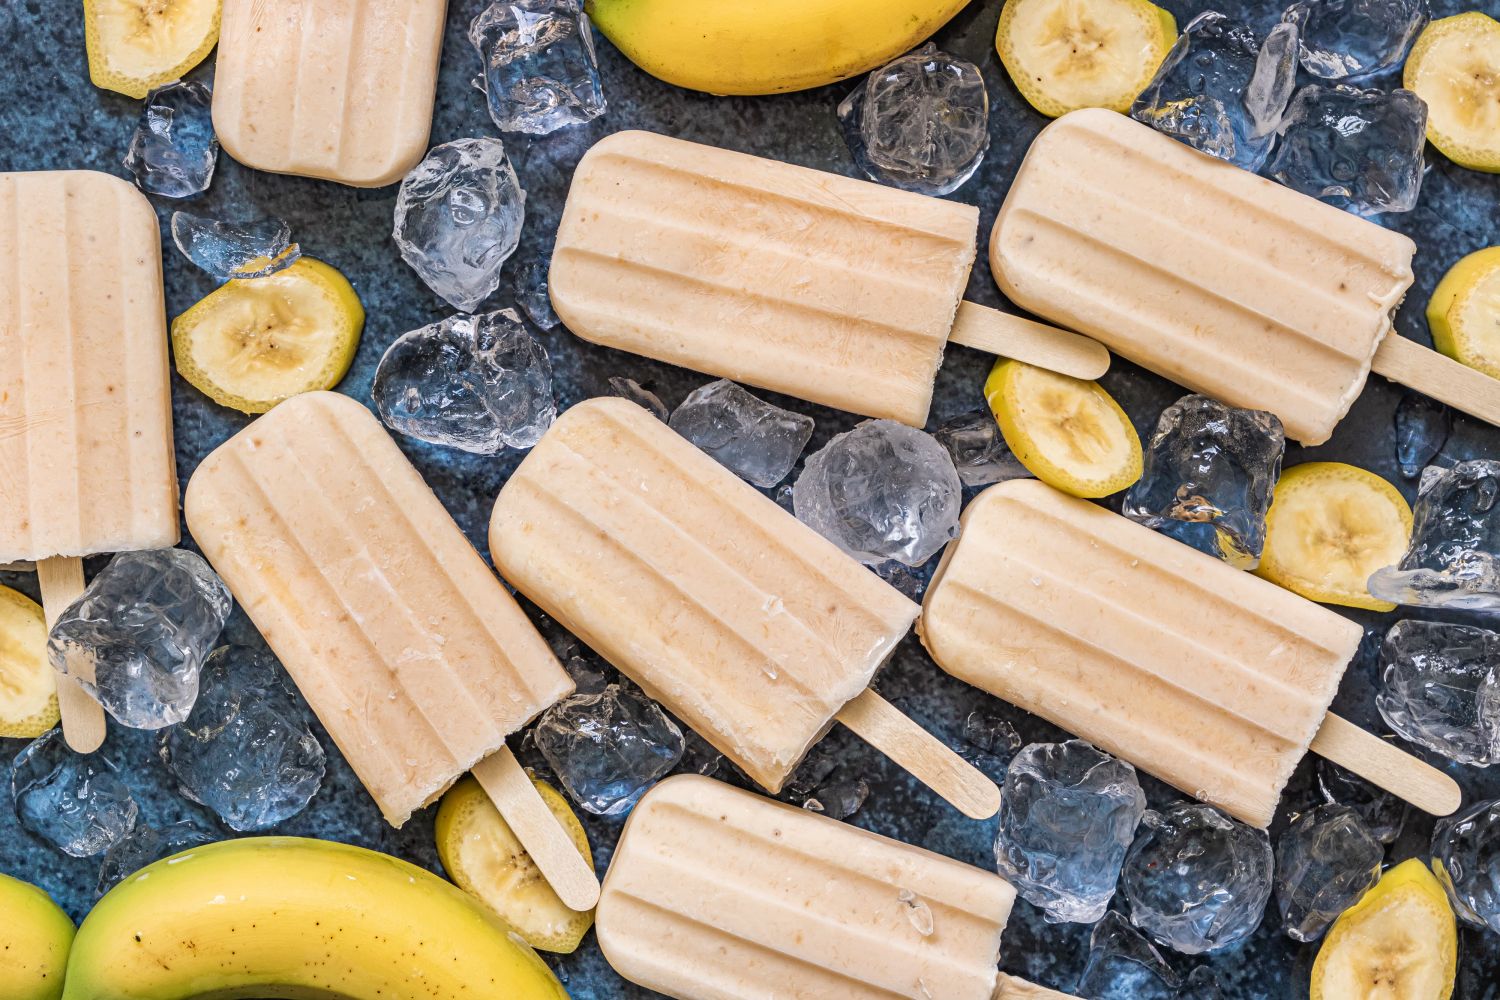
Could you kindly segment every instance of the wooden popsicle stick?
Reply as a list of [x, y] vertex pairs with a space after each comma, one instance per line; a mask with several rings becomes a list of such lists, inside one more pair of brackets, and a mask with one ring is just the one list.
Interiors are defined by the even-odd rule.
[[564, 904], [575, 911], [589, 911], [597, 905], [600, 894], [600, 884], [589, 859], [583, 857], [569, 834], [539, 795], [531, 780], [507, 746], [502, 748], [472, 768], [472, 772]]
[[1078, 1000], [1072, 995], [1053, 990], [1001, 973], [992, 1000]]
[[1437, 352], [1393, 333], [1384, 338], [1373, 359], [1372, 369], [1389, 379], [1412, 388], [1491, 424], [1500, 426], [1500, 381]]
[[986, 819], [999, 811], [1000, 790], [993, 782], [934, 736], [907, 717], [874, 691], [868, 689], [842, 708], [836, 718], [868, 743], [923, 782], [966, 815], [976, 819]]
[[1110, 354], [1103, 345], [1087, 337], [968, 301], [961, 301], [948, 341], [1083, 379], [1094, 380], [1106, 373], [1110, 364]]
[[[106, 725], [103, 708], [81, 685], [76, 676], [54, 672], [60, 711], [66, 743], [76, 752], [85, 754], [95, 752], [103, 743], [106, 733]], [[36, 565], [46, 623], [49, 631], [61, 615], [85, 589], [82, 559], [75, 557], [57, 557], [39, 561]]]
[[1311, 750], [1355, 773], [1432, 815], [1445, 816], [1454, 812], [1462, 802], [1462, 790], [1452, 778], [1416, 757], [1362, 729], [1333, 713], [1329, 712], [1310, 746]]

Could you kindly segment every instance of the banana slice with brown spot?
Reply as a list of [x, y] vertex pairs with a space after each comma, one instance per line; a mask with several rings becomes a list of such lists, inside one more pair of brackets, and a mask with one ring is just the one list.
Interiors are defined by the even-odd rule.
[[1424, 29], [1407, 60], [1403, 74], [1404, 87], [1417, 93], [1428, 105], [1427, 136], [1434, 146], [1460, 166], [1487, 172], [1500, 172], [1500, 21], [1480, 11], [1471, 11], [1434, 21]]

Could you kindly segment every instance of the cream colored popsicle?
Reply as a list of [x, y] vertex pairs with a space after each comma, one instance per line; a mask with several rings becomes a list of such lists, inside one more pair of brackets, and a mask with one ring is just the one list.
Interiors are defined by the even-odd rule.
[[1022, 163], [992, 232], [990, 255], [994, 278], [1011, 301], [1041, 316], [1094, 337], [1122, 356], [1192, 389], [1237, 406], [1268, 410], [1280, 416], [1288, 436], [1310, 446], [1324, 442], [1358, 396], [1371, 369], [1494, 423], [1500, 422], [1500, 382], [1390, 333], [1392, 313], [1410, 287], [1415, 246], [1410, 239], [1186, 146], [1116, 112], [1089, 108], [1065, 115], [1042, 130]]
[[[0, 563], [36, 561], [49, 623], [82, 593], [82, 555], [173, 546], [180, 538], [159, 232], [155, 214], [147, 200], [126, 181], [93, 171], [0, 173], [0, 297], [0, 512]], [[104, 738], [104, 713], [72, 677], [59, 675], [58, 687], [68, 743], [83, 753], [97, 748]]]
[[[391, 825], [398, 827], [471, 768], [505, 815], [550, 813], [520, 772], [504, 740], [574, 687], [540, 636], [378, 421], [358, 402], [335, 393], [314, 391], [285, 401], [210, 454], [193, 474], [184, 499], [188, 526], [204, 553], [280, 659]], [[564, 899], [566, 870], [550, 869], [546, 846], [525, 839], [525, 816], [511, 824]], [[571, 845], [553, 860], [578, 875], [580, 857]], [[546, 829], [569, 841], [554, 819]]]
[[213, 97], [213, 121], [221, 145], [235, 159], [256, 169], [321, 178], [359, 187], [378, 187], [399, 181], [424, 155], [430, 134], [447, 0], [224, 0]]
[[1458, 806], [1459, 789], [1447, 776], [1327, 712], [1338, 684], [1363, 635], [1359, 624], [1114, 513], [1028, 479], [993, 486], [970, 504], [963, 517], [960, 540], [949, 547], [926, 597], [919, 633], [937, 663], [950, 673], [1074, 733], [1251, 824], [1267, 827], [1292, 771], [1310, 747], [1430, 811], [1444, 815]]
[[867, 688], [876, 670], [905, 635], [919, 610], [911, 601], [636, 405], [623, 399], [603, 398], [579, 404], [561, 416], [502, 489], [490, 525], [491, 556], [505, 578], [743, 768], [754, 780], [774, 791], [837, 717], [970, 815], [985, 817], [998, 810], [998, 791], [989, 780]]
[[1108, 351], [1085, 338], [961, 300], [973, 261], [978, 210], [968, 206], [780, 162], [638, 131], [613, 134], [592, 147], [576, 169], [557, 239], [548, 282], [555, 311], [573, 332], [591, 341], [863, 414], [923, 426], [930, 405], [933, 382], [949, 340], [1092, 380], [1108, 369]]

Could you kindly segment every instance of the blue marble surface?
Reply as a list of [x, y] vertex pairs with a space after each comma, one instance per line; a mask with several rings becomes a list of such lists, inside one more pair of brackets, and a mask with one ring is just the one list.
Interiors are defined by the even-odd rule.
[[[542, 140], [507, 142], [528, 196], [526, 229], [517, 262], [549, 242], [574, 166], [585, 149], [611, 130], [642, 127], [848, 174], [855, 172], [833, 111], [850, 84], [773, 98], [721, 99], [680, 91], [643, 75], [601, 39], [600, 56], [611, 110], [602, 120]], [[375, 364], [395, 336], [450, 312], [400, 259], [389, 237], [396, 188], [368, 191], [249, 171], [222, 155], [211, 191], [182, 205], [199, 215], [268, 213], [288, 220], [305, 250], [338, 266], [358, 288], [369, 317], [355, 365], [340, 389], [367, 402]], [[124, 175], [121, 162], [140, 104], [89, 85], [77, 2], [61, 0], [0, 0], [0, 170], [87, 167]], [[1416, 284], [1397, 320], [1400, 335], [1428, 343], [1422, 307], [1440, 275], [1464, 253], [1500, 241], [1500, 178], [1459, 169], [1431, 149], [1419, 208], [1387, 222], [1417, 240]], [[841, 728], [823, 743], [872, 784], [871, 800], [852, 822], [987, 867], [995, 824], [967, 820]], [[937, 38], [941, 46], [982, 66], [992, 101], [992, 145], [982, 168], [952, 198], [980, 205], [986, 233], [1029, 142], [1044, 123], [1012, 88], [992, 48], [1000, 0], [971, 3]], [[398, 831], [389, 829], [327, 738], [329, 777], [309, 808], [276, 832], [336, 839], [388, 851], [438, 871], [429, 810]], [[1010, 719], [1028, 741], [1062, 738], [1061, 731], [943, 675], [913, 638], [904, 643], [876, 683], [879, 690], [949, 741], [957, 744], [966, 715], [978, 709]], [[1230, 1000], [1303, 997], [1315, 948], [1282, 936], [1273, 916], [1242, 946], [1200, 959], [1169, 956], [1179, 969], [1211, 965]], [[611, 375], [633, 376], [674, 406], [706, 377], [589, 344], [560, 329], [547, 337], [562, 407], [604, 392]], [[1401, 479], [1393, 458], [1392, 417], [1403, 390], [1375, 376], [1330, 442], [1314, 449], [1289, 448], [1286, 464], [1332, 458], [1372, 469], [1415, 497], [1415, 481]], [[407, 443], [405, 449], [481, 551], [492, 499], [521, 456], [483, 458]], [[1089, 930], [1080, 925], [1049, 925], [1025, 902], [1018, 904], [1005, 940], [1004, 968], [1043, 984], [1068, 990], [1082, 970]], [[0, 870], [41, 884], [79, 918], [93, 900], [98, 860], [64, 858], [20, 829], [8, 806], [0, 809]], [[480, 94], [469, 86], [478, 64], [463, 34], [481, 0], [453, 0], [432, 141], [493, 133]], [[150, 736], [115, 728], [106, 747], [143, 803], [143, 819], [159, 824], [205, 813], [173, 793]], [[207, 452], [247, 422], [175, 378], [173, 387], [180, 476], [184, 482]], [[980, 389], [990, 358], [953, 347], [939, 376], [931, 426], [982, 404]], [[622, 981], [608, 968], [590, 936], [576, 955], [549, 959], [577, 1000], [655, 996]], [[1179, 389], [1118, 359], [1104, 381], [1145, 436]], [[1500, 937], [1462, 931], [1457, 993], [1461, 1000], [1500, 998]], [[1335, 707], [1375, 731], [1373, 657], [1362, 657], [1348, 671]], [[168, 309], [175, 316], [213, 288], [212, 282], [169, 248], [164, 261]], [[1449, 460], [1500, 455], [1500, 431], [1459, 415], [1443, 455]], [[849, 415], [780, 397], [776, 402], [815, 416], [818, 426], [808, 453], [857, 421]], [[1392, 862], [1426, 852], [1432, 820], [1413, 814], [1388, 855]], [[1469, 800], [1500, 795], [1500, 775], [1447, 763]], [[1314, 797], [1310, 759], [1292, 781], [1272, 835]], [[588, 818], [598, 868], [606, 868], [620, 822]], [[981, 254], [968, 294], [981, 303], [1002, 305]], [[1181, 23], [1208, 5], [1197, 0], [1165, 0]], [[1398, 616], [1338, 610], [1381, 632]], [[1153, 806], [1179, 797], [1160, 783], [1143, 779]], [[36, 595], [33, 576], [0, 573], [0, 582]], [[251, 637], [252, 628], [238, 611], [227, 630], [230, 640]], [[1457, 0], [1434, 0], [1438, 16], [1466, 8]], [[9, 761], [23, 743], [0, 739], [0, 760]], [[177, 203], [156, 200], [163, 225]], [[212, 80], [211, 60], [191, 77]], [[513, 264], [494, 303], [503, 305]], [[1247, 6], [1234, 1], [1219, 8], [1234, 14]]]

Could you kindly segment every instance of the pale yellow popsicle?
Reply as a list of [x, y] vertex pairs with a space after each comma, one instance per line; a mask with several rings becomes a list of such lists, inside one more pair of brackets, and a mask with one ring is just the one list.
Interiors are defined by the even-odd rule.
[[321, 178], [359, 187], [378, 187], [399, 181], [424, 155], [430, 133], [447, 0], [224, 0], [214, 87], [213, 120], [220, 143], [233, 158], [256, 169]]

